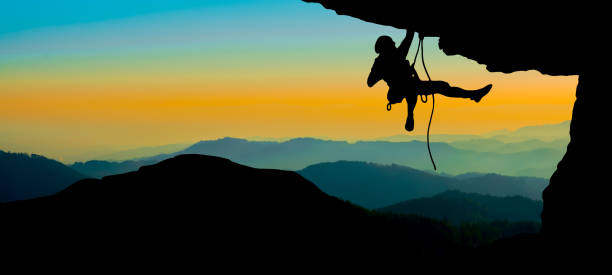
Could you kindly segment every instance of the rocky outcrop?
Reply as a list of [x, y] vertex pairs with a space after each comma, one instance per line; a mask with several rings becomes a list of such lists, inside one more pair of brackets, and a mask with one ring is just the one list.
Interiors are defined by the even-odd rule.
[[544, 207], [542, 216], [544, 236], [557, 244], [570, 242], [579, 246], [599, 241], [607, 234], [601, 228], [607, 228], [605, 219], [609, 214], [606, 204], [611, 189], [604, 168], [609, 150], [605, 141], [601, 141], [602, 129], [610, 115], [604, 113], [604, 103], [608, 97], [608, 86], [604, 83], [606, 78], [594, 68], [606, 63], [601, 59], [607, 56], [607, 52], [599, 38], [606, 33], [603, 29], [607, 16], [603, 7], [587, 3], [538, 5], [513, 2], [469, 4], [462, 2], [450, 4], [433, 1], [374, 1], [306, 0], [306, 2], [317, 2], [341, 15], [347, 15], [371, 22], [415, 31], [425, 35], [439, 37], [439, 47], [448, 55], [458, 54], [486, 65], [489, 71], [509, 73], [517, 71], [534, 70], [550, 75], [580, 75], [573, 112], [570, 133], [571, 139], [567, 150], [543, 195]]

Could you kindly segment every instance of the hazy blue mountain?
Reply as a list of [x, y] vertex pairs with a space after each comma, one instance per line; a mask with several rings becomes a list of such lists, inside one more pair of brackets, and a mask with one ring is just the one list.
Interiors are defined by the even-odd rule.
[[27, 199], [54, 194], [65, 188], [71, 184], [79, 180], [88, 177], [79, 173], [59, 162], [54, 160], [48, 159], [40, 155], [19, 153], [8, 153], [0, 150], [0, 202], [4, 202]]
[[[487, 133], [480, 135], [461, 135], [433, 134], [430, 141], [447, 143], [455, 148], [460, 149], [479, 152], [512, 153], [530, 151], [541, 149], [547, 149], [556, 150], [560, 152], [565, 152], [569, 139], [569, 127], [570, 121], [566, 121], [558, 124], [551, 124], [523, 127], [513, 131], [507, 130], [500, 130]], [[395, 136], [379, 138], [378, 140], [399, 142], [418, 141], [425, 141], [427, 136], [421, 135], [414, 136], [408, 135], [399, 135]], [[525, 169], [524, 172], [533, 173], [541, 173], [543, 168]]]
[[444, 191], [453, 190], [499, 196], [521, 196], [540, 201], [542, 191], [548, 183], [547, 179], [524, 177], [514, 177], [491, 174], [484, 174], [472, 173], [455, 177], [441, 176], [398, 165], [383, 165], [363, 162], [339, 161], [339, 162], [315, 164], [297, 172], [316, 184], [320, 189], [329, 194], [371, 209], [383, 207], [403, 201], [418, 198], [429, 197]]
[[[467, 173], [465, 173], [454, 176], [454, 178], [462, 180], [467, 179], [475, 178], [477, 177], [481, 177], [488, 174], [485, 173], [469, 172]], [[452, 175], [451, 177], [453, 177]]]
[[[454, 142], [471, 140], [478, 139], [482, 138], [482, 136], [471, 134], [434, 134], [436, 133], [430, 135], [431, 141], [449, 143]], [[380, 141], [399, 142], [422, 141], [427, 141], [427, 135], [409, 135], [403, 134], [401, 135], [397, 135], [385, 137], [381, 137], [367, 141]]]
[[[426, 143], [418, 141], [404, 142], [369, 141], [350, 143], [343, 141], [335, 141], [306, 138], [292, 139], [284, 142], [262, 141], [251, 141], [233, 138], [201, 141], [183, 150], [170, 154], [164, 154], [153, 157], [121, 162], [102, 162], [98, 161], [81, 163], [76, 163], [70, 167], [82, 173], [97, 177], [132, 171], [143, 165], [151, 164], [181, 154], [200, 154], [217, 156], [227, 158], [239, 163], [258, 168], [268, 168], [290, 170], [298, 170], [317, 163], [343, 160], [352, 161], [365, 161], [383, 164], [399, 164], [421, 170], [431, 170], [432, 166], [429, 158]], [[505, 154], [490, 152], [480, 152], [455, 148], [445, 143], [434, 142], [430, 144], [440, 173], [453, 174], [459, 174], [469, 172], [494, 173], [516, 176], [534, 176], [548, 178], [552, 174], [563, 154], [561, 150], [546, 148]]]
[[139, 160], [133, 161], [133, 160], [118, 162], [109, 161], [91, 160], [93, 161], [81, 162], [77, 162], [69, 166], [80, 173], [85, 174], [95, 178], [101, 178], [105, 176], [124, 173], [138, 170], [138, 168], [155, 163], [157, 161], [149, 160]]
[[514, 196], [498, 197], [473, 193], [469, 193], [453, 190], [441, 193], [431, 197], [414, 199], [405, 201], [378, 209], [379, 211], [410, 215], [419, 215], [440, 220], [446, 220], [453, 224], [472, 223], [479, 223], [497, 221], [520, 222], [541, 222], [540, 215], [542, 211], [542, 201], [538, 201], [518, 196]]
[[523, 127], [513, 131], [505, 130], [494, 131], [489, 133], [483, 134], [482, 137], [491, 138], [506, 142], [514, 142], [532, 139], [537, 139], [545, 141], [552, 141], [561, 139], [565, 139], [569, 137], [570, 120], [556, 124], [551, 124], [532, 126]]
[[511, 196], [516, 195], [526, 197], [535, 200], [542, 200], [542, 192], [549, 182], [548, 179], [532, 177], [516, 177], [488, 173], [479, 176], [463, 177], [454, 177], [459, 180], [458, 184], [452, 186], [452, 188], [466, 192], [470, 192], [498, 196]]
[[430, 196], [449, 189], [450, 185], [456, 181], [452, 178], [435, 175], [404, 166], [394, 165], [382, 165], [362, 162], [344, 161], [315, 164], [297, 172], [315, 184], [326, 193], [368, 208], [373, 209], [410, 199]]
[[569, 142], [569, 135], [567, 138], [548, 141], [544, 141], [537, 139], [532, 139], [516, 142], [512, 142], [508, 143], [492, 138], [487, 139], [483, 138], [459, 141], [448, 143], [453, 147], [460, 149], [481, 152], [511, 153], [530, 151], [541, 149], [545, 149], [558, 150], [564, 153]]
[[[570, 120], [555, 124], [547, 124], [523, 127], [512, 131], [506, 129], [489, 132], [482, 134], [440, 134], [432, 133], [430, 137], [432, 141], [450, 143], [483, 139], [507, 143], [514, 143], [532, 140], [539, 140], [545, 142], [549, 142], [559, 140], [569, 141], [569, 130]], [[422, 141], [426, 141], [426, 135], [394, 135], [396, 136], [380, 137], [375, 139], [375, 141], [390, 141], [397, 142]]]
[[187, 148], [192, 144], [167, 144], [169, 145], [154, 146], [142, 147], [124, 150], [110, 153], [102, 154], [95, 158], [99, 160], [116, 161], [122, 161], [146, 158], [162, 154], [166, 154], [175, 152]]
[[[399, 164], [422, 170], [431, 170], [432, 166], [429, 159], [426, 144], [418, 141], [406, 142], [390, 142], [378, 141], [350, 143], [341, 141], [330, 141], [307, 138], [294, 139], [284, 142], [254, 142], [241, 139], [226, 138], [218, 140], [202, 141], [176, 154], [183, 154], [192, 153], [214, 155], [228, 158], [240, 163], [260, 168], [271, 168], [293, 170], [298, 170], [317, 163], [343, 160], [354, 161], [364, 161], [385, 164]], [[529, 169], [541, 169], [547, 172], [530, 176], [549, 177], [555, 169], [556, 165], [563, 155], [562, 151], [550, 149], [539, 149], [531, 151], [508, 154], [485, 152], [478, 152], [457, 149], [444, 143], [432, 143], [431, 148], [441, 173], [458, 174], [469, 172], [497, 173], [508, 175], [522, 175], [517, 173]]]

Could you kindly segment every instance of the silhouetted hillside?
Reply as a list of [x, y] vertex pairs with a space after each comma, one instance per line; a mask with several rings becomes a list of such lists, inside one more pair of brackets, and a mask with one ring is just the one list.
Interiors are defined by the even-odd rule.
[[540, 222], [540, 216], [542, 209], [542, 202], [533, 200], [518, 196], [498, 197], [458, 191], [447, 191], [428, 198], [419, 198], [402, 202], [379, 209], [380, 211], [401, 214], [406, 214], [419, 215], [440, 220], [446, 220], [457, 225], [464, 223], [480, 223], [496, 221], [521, 222]]
[[4, 202], [17, 200], [21, 200], [50, 195], [55, 193], [67, 187], [78, 180], [86, 178], [86, 176], [77, 172], [61, 163], [35, 154], [11, 153], [0, 151], [0, 202]]
[[[431, 164], [428, 155], [426, 144], [418, 141], [406, 142], [391, 142], [379, 141], [350, 143], [342, 141], [332, 141], [306, 138], [294, 139], [283, 142], [248, 141], [243, 139], [224, 138], [216, 140], [201, 141], [177, 153], [160, 155], [155, 157], [122, 162], [114, 162], [92, 161], [84, 163], [76, 163], [70, 167], [80, 172], [96, 177], [132, 171], [143, 165], [147, 165], [181, 154], [201, 154], [218, 156], [230, 159], [238, 163], [259, 168], [268, 168], [292, 170], [298, 170], [317, 163], [343, 160], [356, 161], [365, 161], [384, 164], [391, 164], [395, 163], [423, 170], [431, 170]], [[554, 169], [556, 162], [562, 155], [564, 151], [553, 149], [542, 149], [505, 154], [486, 152], [480, 152], [456, 149], [444, 143], [432, 142], [431, 147], [440, 171], [452, 174], [457, 174], [469, 172], [496, 173], [507, 175], [523, 175], [549, 177]]]
[[0, 215], [4, 220], [2, 231], [11, 231], [14, 241], [49, 238], [63, 243], [82, 242], [93, 245], [130, 247], [139, 250], [148, 250], [170, 253], [173, 246], [189, 245], [210, 252], [210, 257], [264, 257], [289, 253], [314, 253], [318, 256], [336, 254], [364, 257], [381, 253], [391, 256], [444, 256], [458, 247], [452, 227], [424, 218], [377, 214], [327, 195], [295, 172], [275, 170], [262, 170], [243, 166], [221, 158], [198, 155], [181, 155], [150, 166], [141, 167], [138, 171], [96, 179], [81, 180], [55, 195], [26, 201], [0, 204]]
[[398, 165], [382, 165], [362, 162], [340, 161], [332, 163], [323, 163], [310, 166], [297, 172], [303, 176], [313, 182], [326, 193], [371, 209], [383, 207], [403, 201], [412, 199], [432, 196], [441, 192], [454, 189], [469, 192], [499, 196], [509, 196], [518, 195], [537, 200], [541, 200], [541, 193], [548, 181], [546, 179], [523, 177], [511, 177], [492, 174], [484, 174], [472, 173], [455, 177], [441, 176]]

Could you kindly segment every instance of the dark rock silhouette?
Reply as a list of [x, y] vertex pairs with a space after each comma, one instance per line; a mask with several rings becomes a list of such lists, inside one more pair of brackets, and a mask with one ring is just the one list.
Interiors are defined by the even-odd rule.
[[[486, 65], [489, 71], [509, 73], [517, 71], [534, 70], [550, 75], [580, 75], [570, 129], [571, 140], [566, 152], [543, 195], [544, 202], [542, 233], [551, 246], [559, 246], [553, 250], [561, 255], [564, 251], [570, 254], [574, 252], [573, 248], [592, 246], [603, 241], [611, 243], [605, 230], [610, 208], [607, 202], [612, 191], [603, 172], [607, 166], [604, 161], [611, 151], [599, 143], [603, 124], [610, 115], [605, 113], [609, 87], [607, 79], [597, 67], [607, 64], [609, 50], [597, 38], [604, 36], [608, 10], [599, 5], [583, 2], [576, 2], [566, 5], [558, 5], [530, 3], [499, 3], [498, 8], [489, 9], [481, 4], [460, 2], [441, 5], [437, 2], [375, 1], [304, 0], [308, 2], [317, 2], [341, 15], [348, 15], [370, 22], [418, 32], [423, 35], [440, 37], [438, 46], [448, 55], [458, 54]], [[604, 157], [599, 160], [594, 159], [599, 155]], [[595, 38], [593, 42], [589, 42], [589, 38]]]

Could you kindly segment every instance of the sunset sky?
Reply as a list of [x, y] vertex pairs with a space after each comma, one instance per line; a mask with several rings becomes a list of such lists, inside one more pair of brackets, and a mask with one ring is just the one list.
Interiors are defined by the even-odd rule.
[[[399, 43], [405, 31], [368, 23], [346, 16], [339, 16], [317, 4], [309, 4], [298, 1], [143, 1], [82, 1], [78, 0], [34, 1], [23, 0], [4, 3], [0, 13], [0, 150], [41, 154], [65, 161], [75, 161], [81, 153], [188, 142], [223, 137], [325, 137], [335, 139], [368, 139], [407, 133], [403, 129], [406, 112], [405, 104], [395, 105], [391, 113], [385, 110], [387, 85], [382, 81], [373, 88], [366, 86], [366, 79], [375, 57], [373, 46], [378, 35], [389, 34]], [[460, 56], [446, 56], [439, 50], [436, 38], [426, 38], [425, 59], [432, 78], [470, 89], [479, 88], [489, 83], [494, 84], [491, 93], [478, 104], [468, 100], [436, 97], [436, 110], [431, 133], [466, 133], [475, 134], [502, 129], [514, 129], [524, 126], [561, 122], [570, 119], [577, 77], [551, 77], [532, 71], [507, 74], [487, 72], [484, 66]], [[431, 105], [419, 103], [415, 111], [415, 134], [425, 134]], [[415, 42], [409, 56], [414, 55]]]

